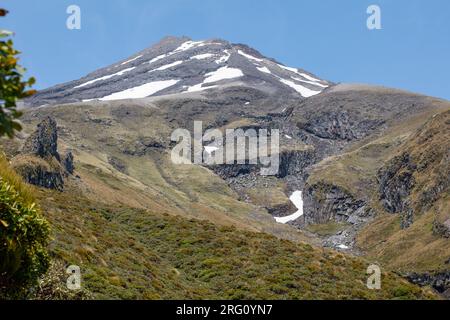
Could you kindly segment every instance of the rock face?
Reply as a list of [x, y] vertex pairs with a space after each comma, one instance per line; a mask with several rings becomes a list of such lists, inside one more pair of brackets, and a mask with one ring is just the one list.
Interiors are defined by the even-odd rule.
[[409, 227], [413, 222], [413, 212], [410, 203], [409, 197], [415, 184], [415, 180], [413, 174], [417, 167], [413, 162], [409, 154], [405, 153], [401, 155], [393, 158], [386, 166], [379, 170], [378, 174], [380, 199], [384, 207], [388, 212], [395, 213], [399, 213], [402, 215], [401, 226], [404, 229]]
[[409, 196], [414, 185], [414, 178], [412, 173], [416, 169], [416, 165], [412, 163], [411, 157], [406, 153], [394, 158], [383, 168], [378, 171], [380, 199], [383, 205], [386, 210], [392, 213], [396, 213], [403, 212], [407, 207], [406, 203], [408, 195]]
[[307, 122], [303, 124], [299, 123], [299, 128], [315, 135], [321, 138], [336, 140], [345, 140], [349, 141], [361, 138], [365, 136], [370, 132], [382, 125], [385, 121], [381, 120], [366, 120], [358, 121], [352, 118], [349, 112], [345, 111], [330, 111], [313, 117]]
[[306, 168], [314, 163], [315, 163], [316, 159], [314, 149], [308, 149], [306, 150], [288, 150], [280, 152], [280, 164], [278, 176], [279, 178], [283, 178], [289, 175], [299, 175], [303, 174]]
[[304, 193], [304, 209], [305, 221], [307, 224], [316, 223], [326, 223], [333, 220], [339, 222], [356, 222], [358, 216], [362, 217], [366, 216], [365, 203], [361, 200], [357, 200], [350, 194], [340, 187], [333, 185], [319, 183], [312, 186], [307, 186]]
[[50, 189], [62, 190], [64, 186], [64, 177], [74, 173], [73, 155], [70, 151], [62, 156], [58, 153], [57, 146], [57, 140], [58, 138], [56, 121], [52, 117], [48, 117], [38, 124], [36, 131], [29, 136], [24, 145], [20, 154], [14, 158], [12, 162], [14, 168], [24, 179], [28, 183]]

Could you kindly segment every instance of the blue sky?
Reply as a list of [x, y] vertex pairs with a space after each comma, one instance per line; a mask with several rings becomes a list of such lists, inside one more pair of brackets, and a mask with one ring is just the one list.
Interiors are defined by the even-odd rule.
[[[300, 67], [330, 81], [367, 83], [399, 88], [434, 96], [450, 99], [450, 1], [446, 0], [314, 0], [134, 0], [3, 0], [0, 5], [11, 11], [7, 18], [0, 18], [0, 27], [14, 31], [16, 47], [22, 51], [21, 62], [28, 70], [28, 74], [37, 77], [37, 89], [79, 78], [90, 72], [129, 56], [151, 45], [167, 35], [188, 36], [195, 40], [217, 38], [248, 44], [267, 56], [272, 57], [289, 66]], [[82, 30], [68, 30], [66, 26], [66, 9], [71, 3], [81, 7]], [[382, 30], [368, 30], [366, 26], [367, 8], [372, 3], [381, 7]]]

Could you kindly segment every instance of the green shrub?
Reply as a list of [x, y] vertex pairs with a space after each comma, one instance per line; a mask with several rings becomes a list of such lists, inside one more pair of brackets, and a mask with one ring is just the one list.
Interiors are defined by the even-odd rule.
[[8, 295], [12, 293], [17, 296], [23, 287], [25, 288], [36, 283], [40, 275], [44, 274], [47, 270], [49, 265], [49, 258], [46, 249], [49, 238], [49, 226], [46, 220], [40, 214], [38, 209], [34, 203], [27, 203], [12, 184], [0, 177], [0, 295]]

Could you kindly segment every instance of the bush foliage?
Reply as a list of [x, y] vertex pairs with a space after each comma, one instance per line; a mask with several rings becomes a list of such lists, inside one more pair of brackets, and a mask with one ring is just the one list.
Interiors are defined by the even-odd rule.
[[34, 202], [30, 202], [24, 199], [14, 185], [4, 179], [0, 171], [0, 291], [0, 295], [13, 292], [19, 295], [20, 289], [36, 283], [38, 277], [46, 272], [49, 264], [49, 258], [46, 249], [49, 237], [49, 226], [47, 222], [41, 215], [37, 207]]

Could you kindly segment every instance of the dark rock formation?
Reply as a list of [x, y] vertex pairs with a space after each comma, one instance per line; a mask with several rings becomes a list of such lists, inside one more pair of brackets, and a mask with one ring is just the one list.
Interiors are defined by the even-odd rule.
[[401, 228], [407, 228], [413, 223], [413, 212], [410, 203], [409, 196], [415, 184], [415, 180], [413, 174], [417, 167], [413, 162], [409, 154], [403, 153], [402, 155], [395, 157], [389, 161], [387, 165], [379, 170], [378, 175], [380, 199], [384, 207], [388, 212], [395, 213], [401, 213], [402, 217]]
[[431, 273], [425, 273], [421, 274], [417, 273], [413, 273], [406, 276], [409, 281], [415, 284], [422, 286], [431, 286], [440, 293], [444, 295], [446, 298], [450, 298], [450, 271], [443, 271], [445, 272]]
[[50, 117], [46, 117], [42, 122], [38, 124], [37, 129], [34, 133], [29, 136], [24, 145], [22, 149], [22, 154], [32, 154], [42, 158], [55, 157], [59, 162], [60, 156], [57, 150], [57, 141], [58, 137], [57, 132], [57, 125], [55, 120]]
[[230, 178], [233, 178], [238, 177], [242, 175], [247, 175], [253, 172], [256, 172], [258, 169], [257, 165], [249, 164], [224, 164], [222, 165], [215, 165], [209, 166], [210, 169], [214, 171], [214, 174], [215, 173], [221, 177], [226, 180]]
[[64, 185], [64, 177], [74, 172], [73, 156], [71, 152], [66, 153], [62, 158], [57, 150], [57, 140], [58, 138], [56, 121], [52, 117], [48, 117], [38, 124], [36, 131], [29, 136], [24, 145], [20, 154], [12, 159], [12, 167], [23, 177], [25, 181], [31, 184], [51, 189], [62, 190]]
[[126, 174], [127, 172], [127, 168], [125, 164], [123, 161], [116, 157], [112, 156], [108, 156], [108, 163], [112, 165], [118, 171]]
[[68, 151], [63, 157], [62, 160], [62, 164], [65, 169], [69, 174], [73, 174], [74, 170], [74, 158], [72, 152]]
[[270, 214], [274, 216], [285, 216], [287, 212], [288, 213], [290, 214], [295, 212], [298, 210], [290, 200], [289, 202], [282, 204], [276, 205], [269, 207], [265, 207]]
[[314, 223], [326, 223], [332, 220], [339, 222], [350, 222], [357, 219], [351, 217], [355, 215], [360, 216], [366, 216], [367, 214], [364, 201], [355, 199], [352, 195], [340, 187], [333, 185], [319, 183], [311, 186], [307, 185], [303, 196], [305, 221], [307, 224]]
[[63, 190], [64, 183], [63, 172], [59, 164], [56, 159], [45, 160], [36, 156], [30, 155], [19, 155], [13, 159], [12, 166], [22, 177], [28, 183], [46, 188], [58, 190]]
[[313, 149], [308, 149], [306, 150], [288, 150], [280, 152], [280, 164], [278, 176], [279, 178], [283, 178], [289, 175], [299, 175], [304, 173], [305, 168], [313, 164], [316, 160], [315, 153]]
[[352, 118], [349, 112], [345, 111], [335, 111], [334, 110], [320, 114], [311, 118], [305, 123], [298, 123], [298, 127], [321, 138], [336, 140], [345, 140], [350, 141], [364, 137], [377, 128], [381, 126], [384, 122], [383, 120], [369, 120], [369, 119], [358, 121]]

